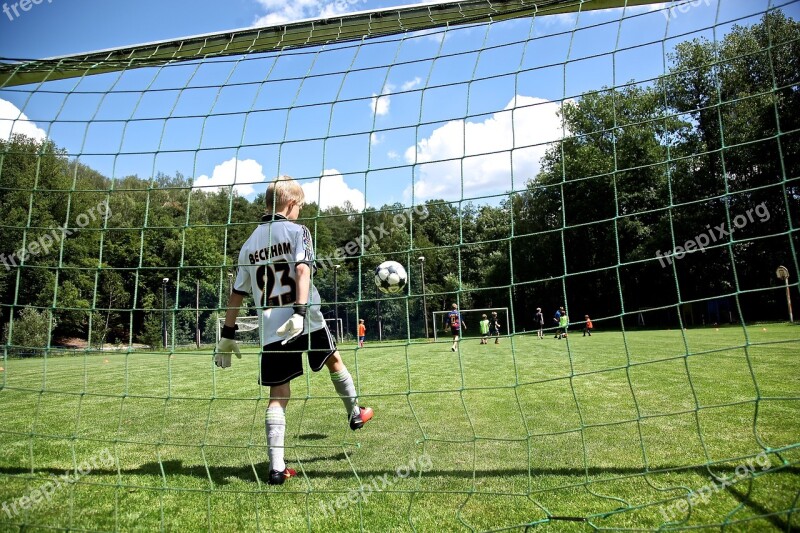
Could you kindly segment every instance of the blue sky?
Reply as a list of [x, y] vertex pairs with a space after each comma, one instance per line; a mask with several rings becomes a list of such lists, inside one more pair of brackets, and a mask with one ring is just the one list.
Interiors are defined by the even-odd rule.
[[[284, 173], [302, 179], [311, 201], [322, 197], [323, 204], [382, 205], [389, 202], [415, 203], [431, 198], [471, 198], [494, 202], [510, 189], [519, 189], [536, 174], [543, 151], [564, 134], [556, 114], [562, 102], [588, 91], [633, 80], [644, 84], [664, 72], [664, 56], [684, 35], [714, 39], [714, 23], [718, 39], [731, 27], [726, 21], [744, 17], [739, 24], [753, 24], [770, 4], [767, 0], [694, 0], [679, 11], [666, 4], [626, 10], [612, 10], [520, 20], [368, 41], [363, 46], [343, 45], [272, 55], [268, 54], [108, 74], [49, 83], [44, 91], [32, 92], [31, 87], [0, 90], [0, 135], [7, 137], [11, 130], [48, 137], [86, 164], [111, 177], [179, 172], [204, 188], [235, 184], [239, 193], [251, 198], [273, 176]], [[0, 56], [7, 58], [43, 58], [361, 10], [402, 5], [388, 0], [299, 0], [162, 1], [42, 0], [23, 11], [6, 0], [0, 19]], [[796, 16], [798, 3], [784, 0], [772, 4], [790, 4], [785, 11]]]

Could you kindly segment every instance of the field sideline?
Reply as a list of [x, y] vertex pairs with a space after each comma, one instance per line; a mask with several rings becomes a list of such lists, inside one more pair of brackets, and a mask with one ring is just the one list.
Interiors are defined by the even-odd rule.
[[[301, 531], [486, 531], [536, 524], [535, 531], [585, 531], [597, 528], [658, 529], [671, 519], [671, 527], [729, 524], [726, 531], [787, 531], [800, 527], [800, 326], [762, 324], [744, 329], [738, 327], [630, 332], [597, 332], [590, 338], [573, 331], [567, 342], [525, 334], [483, 346], [475, 338], [462, 341], [459, 353], [451, 353], [449, 343], [372, 343], [357, 351], [352, 343], [340, 348], [361, 394], [361, 404], [375, 407], [376, 417], [362, 430], [351, 433], [326, 371], [295, 379], [287, 416], [286, 460], [300, 475], [279, 488], [265, 485], [268, 468], [264, 430], [265, 390], [256, 384], [258, 362], [252, 350], [223, 371], [214, 368], [209, 351], [142, 353], [6, 360], [0, 373], [0, 506], [0, 532], [62, 528], [78, 531]], [[67, 471], [73, 476], [35, 504], [36, 490]], [[688, 507], [687, 494], [707, 488], [708, 498]], [[711, 474], [736, 480], [726, 488], [710, 479]], [[96, 463], [81, 476], [81, 465]]]

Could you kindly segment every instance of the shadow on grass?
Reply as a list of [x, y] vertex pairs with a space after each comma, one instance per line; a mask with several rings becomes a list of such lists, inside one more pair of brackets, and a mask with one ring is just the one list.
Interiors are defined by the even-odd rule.
[[[745, 490], [739, 491], [733, 485], [726, 487], [726, 491], [730, 494], [741, 504], [749, 508], [755, 514], [763, 517], [768, 521], [779, 531], [783, 531], [790, 533], [799, 531], [790, 524], [792, 512], [788, 511], [784, 513], [776, 513], [772, 510], [768, 509], [759, 503], [750, 499], [750, 490]], [[787, 515], [784, 521], [783, 514]]]
[[[185, 464], [180, 459], [142, 464], [138, 467], [119, 471], [123, 476], [150, 476], [161, 479], [163, 474], [168, 479], [164, 481], [169, 486], [169, 478], [173, 476], [191, 476], [211, 482], [213, 487], [220, 487], [231, 483], [234, 479], [249, 483], [266, 485], [269, 469], [268, 461], [238, 466], [210, 466]], [[568, 468], [536, 469], [531, 473], [537, 477], [546, 476], [558, 476], [583, 478], [587, 475], [591, 477], [613, 476], [632, 477], [645, 474], [638, 468], [612, 468]], [[430, 478], [458, 478], [471, 479], [475, 476], [484, 478], [491, 477], [528, 476], [528, 469], [510, 469], [462, 470], [428, 470], [423, 476]], [[749, 498], [749, 491], [740, 492], [730, 485], [726, 490], [741, 503], [759, 515], [764, 517], [780, 531], [790, 531], [790, 516], [783, 520], [784, 513], [775, 513]], [[303, 470], [309, 479], [356, 479], [352, 471], [325, 471]], [[345, 452], [332, 455], [312, 457], [298, 461], [303, 464], [329, 461], [347, 461]], [[677, 467], [665, 469], [686, 474], [695, 474], [706, 477], [709, 471], [703, 466], [693, 467]], [[30, 469], [19, 467], [0, 467], [0, 475], [31, 475]], [[361, 470], [357, 473], [361, 479], [384, 476], [392, 471], [382, 470]], [[126, 488], [162, 489], [161, 480], [155, 486], [150, 479], [140, 485], [125, 483]], [[63, 475], [66, 470], [51, 468], [35, 469], [34, 474]], [[91, 475], [116, 477], [119, 472], [111, 469], [97, 469], [91, 471]], [[779, 470], [784, 473], [800, 475], [800, 466], [786, 466]], [[735, 474], [734, 468], [729, 471], [720, 469], [717, 474]], [[311, 434], [305, 438], [315, 440], [315, 434]], [[663, 473], [657, 471], [649, 474], [656, 475]]]
[[[212, 481], [216, 485], [226, 485], [233, 478], [256, 483], [255, 473], [264, 480], [269, 471], [269, 463], [266, 461], [239, 466], [218, 466], [188, 465], [179, 460], [164, 460], [166, 461], [145, 463], [138, 467], [119, 470], [120, 475], [162, 476], [162, 469], [165, 476], [190, 476]], [[555, 476], [584, 478], [587, 474], [591, 478], [601, 478], [605, 475], [628, 477], [641, 476], [645, 474], [642, 469], [626, 467], [612, 467], [608, 468], [540, 468], [530, 471], [533, 477]], [[527, 476], [529, 471], [525, 469], [508, 468], [504, 469], [447, 470], [439, 469], [429, 470], [424, 473], [424, 477], [447, 477], [463, 479], [518, 476]], [[312, 470], [305, 472], [306, 477], [314, 479], [342, 479], [355, 478], [352, 471], [338, 471]], [[695, 474], [708, 477], [708, 470], [703, 465], [694, 467], [668, 467], [662, 470], [649, 472], [650, 476], [668, 473]], [[296, 461], [292, 458], [287, 458], [287, 463], [300, 463], [304, 465], [318, 462], [347, 461], [345, 452], [332, 455], [311, 457]], [[30, 468], [18, 467], [0, 466], [0, 475], [31, 475]], [[394, 471], [384, 469], [358, 470], [359, 477], [381, 476]], [[68, 472], [63, 469], [47, 468], [36, 468], [32, 474], [50, 474], [59, 475]], [[91, 471], [91, 475], [116, 476], [118, 472], [114, 469], [96, 469]], [[800, 466], [787, 466], [780, 469], [781, 473], [800, 475]], [[734, 475], [736, 471], [732, 468], [716, 470], [718, 475]]]
[[[180, 460], [165, 460], [160, 462], [153, 462], [145, 463], [136, 468], [120, 469], [119, 474], [125, 476], [151, 476], [161, 478], [163, 473], [167, 478], [174, 476], [189, 476], [209, 480], [216, 486], [223, 486], [228, 484], [234, 479], [258, 484], [258, 479], [265, 484], [269, 473], [269, 463], [266, 461], [238, 466], [219, 466], [189, 465]], [[0, 475], [31, 475], [44, 474], [61, 475], [66, 473], [73, 474], [70, 470], [51, 468], [36, 468], [32, 474], [30, 468], [1, 466]], [[308, 464], [327, 461], [345, 461], [347, 457], [344, 452], [332, 455], [312, 457], [300, 460], [301, 464]], [[104, 476], [117, 476], [118, 472], [114, 469], [94, 469], [87, 475]], [[343, 473], [337, 472], [332, 474], [308, 476], [321, 478], [328, 477], [353, 477], [352, 473]], [[142, 483], [141, 488], [162, 488], [151, 483]], [[288, 458], [287, 462], [294, 462], [292, 458]]]
[[306, 434], [300, 435], [297, 438], [300, 440], [322, 440], [328, 437], [328, 435], [319, 433], [310, 433]]

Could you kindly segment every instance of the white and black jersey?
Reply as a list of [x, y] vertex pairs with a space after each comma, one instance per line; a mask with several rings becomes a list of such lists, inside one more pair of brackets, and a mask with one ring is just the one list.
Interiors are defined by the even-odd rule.
[[[283, 340], [275, 331], [292, 316], [297, 294], [296, 264], [303, 263], [314, 269], [313, 243], [308, 228], [287, 219], [281, 215], [264, 215], [261, 223], [242, 246], [239, 256], [238, 269], [233, 291], [242, 295], [252, 295], [257, 306], [262, 309], [260, 316], [260, 330], [262, 346]], [[309, 299], [304, 334], [326, 327], [320, 308], [320, 295], [312, 283], [309, 292]]]

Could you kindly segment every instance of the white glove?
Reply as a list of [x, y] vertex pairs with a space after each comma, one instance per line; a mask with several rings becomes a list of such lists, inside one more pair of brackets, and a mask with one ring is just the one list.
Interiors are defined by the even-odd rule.
[[[241, 359], [241, 354], [237, 342], [232, 338], [222, 337], [216, 346], [215, 361], [215, 366], [222, 368], [229, 368], [231, 365], [231, 354], [232, 352], [236, 354], [237, 358]], [[233, 335], [233, 333], [224, 332], [223, 334], [228, 334]], [[232, 332], [236, 330], [231, 327]], [[227, 329], [226, 326], [223, 330]]]
[[[295, 313], [283, 324], [275, 331], [277, 335], [284, 338], [281, 344], [284, 345], [293, 340], [303, 333], [304, 327], [305, 311], [305, 307], [295, 306]], [[302, 308], [302, 313], [298, 313], [298, 307]]]

